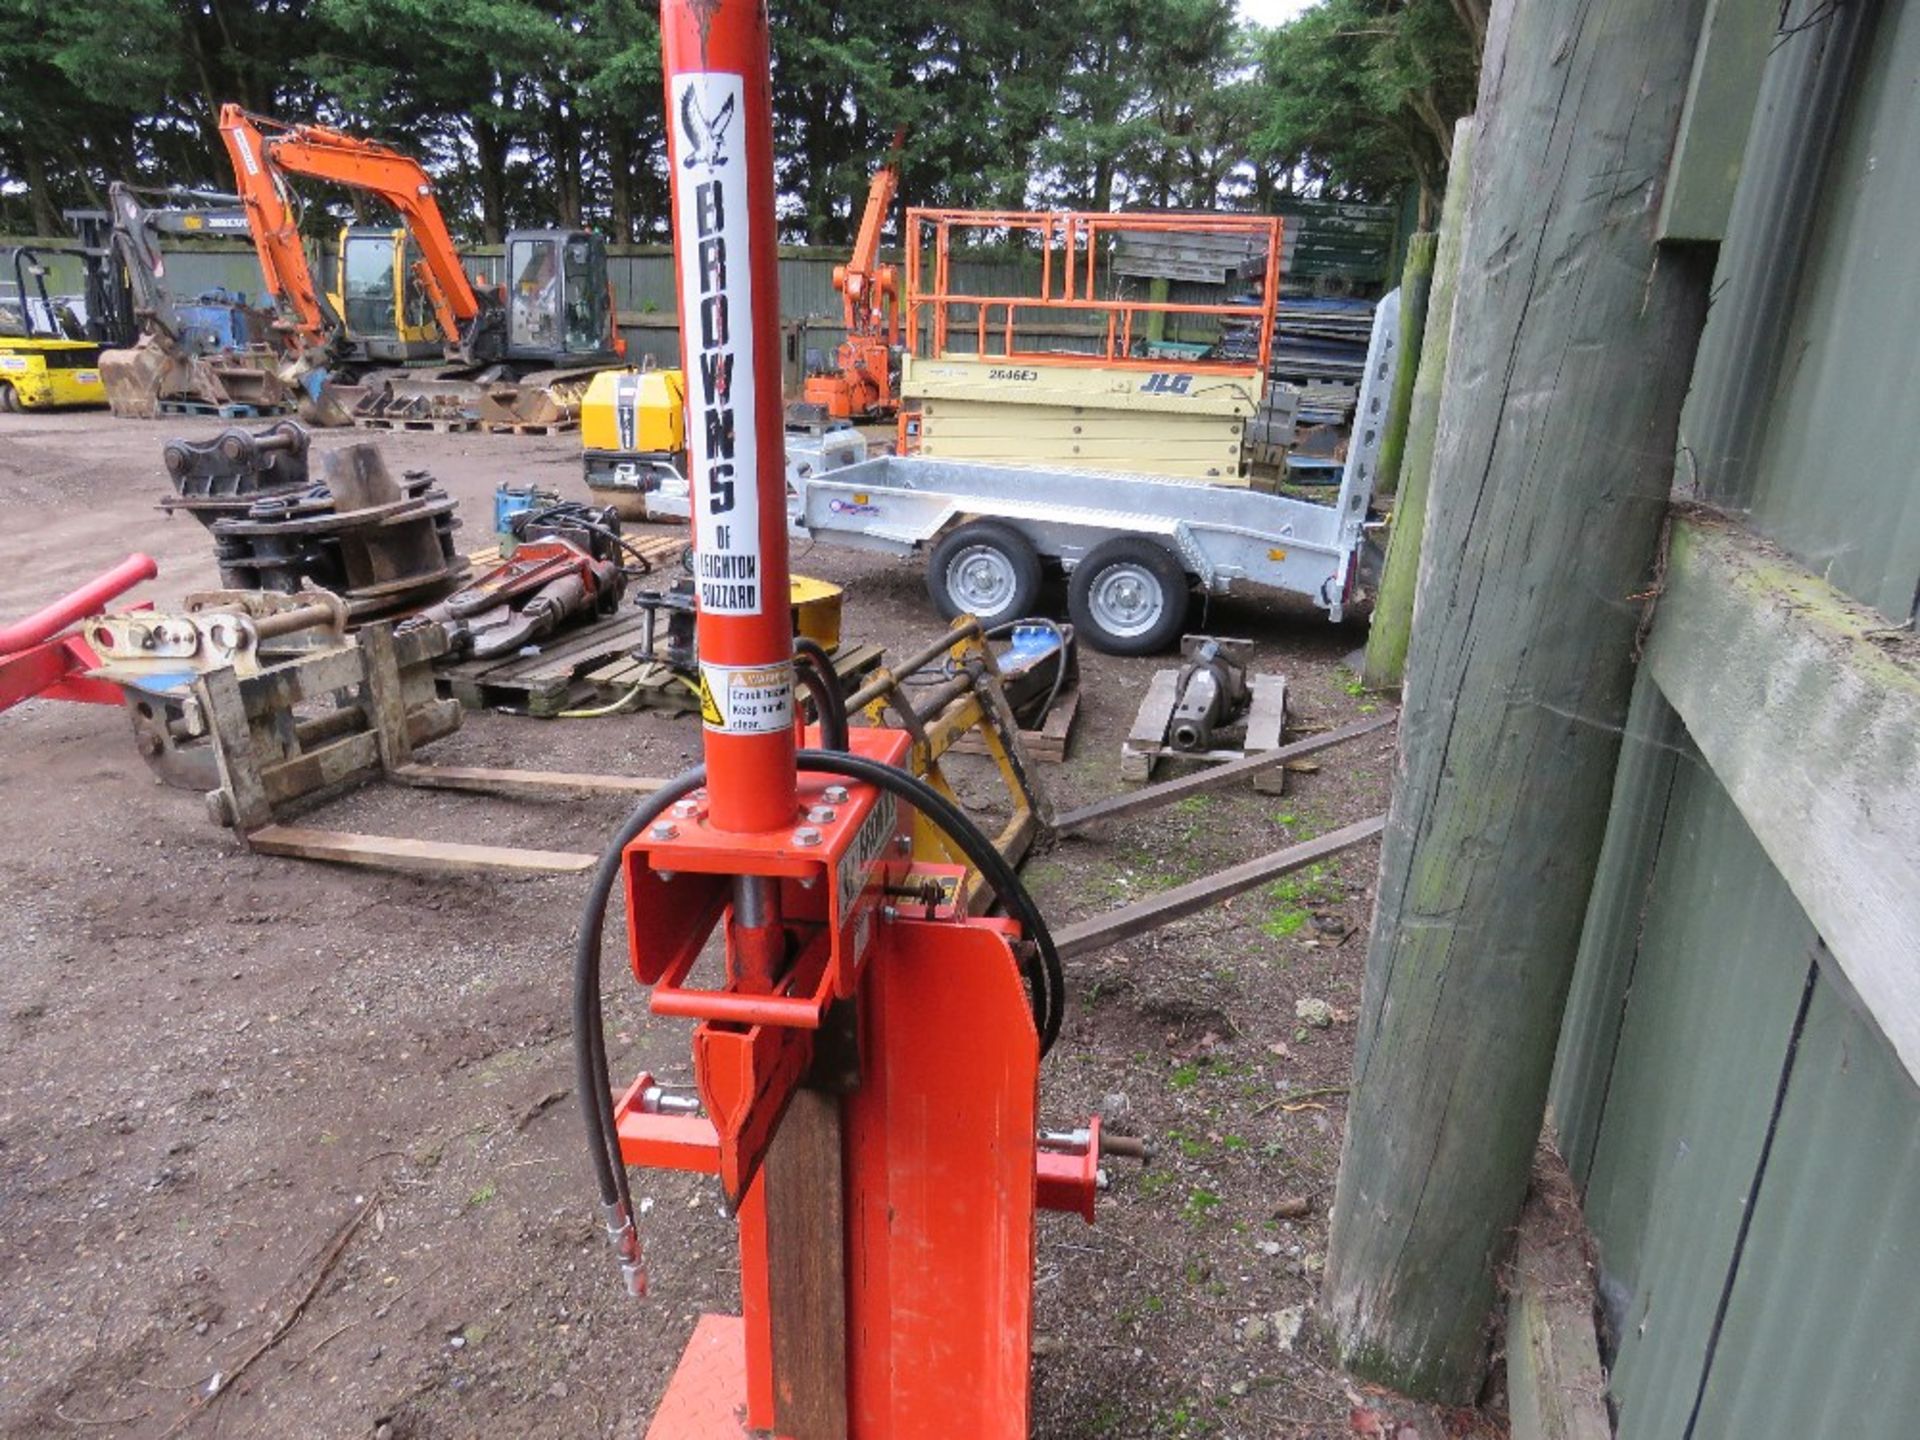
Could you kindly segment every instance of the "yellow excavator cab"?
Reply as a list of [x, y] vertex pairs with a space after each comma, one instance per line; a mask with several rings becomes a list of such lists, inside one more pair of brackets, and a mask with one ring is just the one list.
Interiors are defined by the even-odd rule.
[[371, 226], [344, 226], [340, 232], [334, 285], [328, 298], [346, 326], [349, 336], [368, 358], [389, 361], [436, 358], [441, 354], [441, 340], [425, 287], [416, 278], [416, 268], [421, 262], [420, 250], [406, 229]]

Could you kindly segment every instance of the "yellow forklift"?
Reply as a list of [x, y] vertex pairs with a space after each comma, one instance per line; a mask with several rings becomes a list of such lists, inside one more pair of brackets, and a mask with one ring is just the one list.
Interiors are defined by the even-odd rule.
[[[41, 251], [19, 246], [10, 252], [14, 304], [0, 304], [0, 411], [9, 412], [67, 407], [105, 406], [107, 399], [99, 368], [101, 343], [86, 337], [85, 321], [48, 292], [49, 264]], [[71, 250], [56, 247], [45, 254], [78, 254]]]

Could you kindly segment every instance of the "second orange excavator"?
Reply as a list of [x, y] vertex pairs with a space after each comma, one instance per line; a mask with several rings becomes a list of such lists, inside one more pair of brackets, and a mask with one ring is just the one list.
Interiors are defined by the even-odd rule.
[[891, 420], [898, 408], [896, 377], [900, 311], [898, 279], [895, 267], [878, 263], [884, 223], [898, 192], [904, 132], [896, 133], [887, 160], [874, 174], [850, 260], [833, 271], [833, 284], [842, 296], [846, 339], [836, 350], [834, 368], [806, 377], [802, 401], [831, 419], [863, 422]]
[[[229, 152], [267, 286], [305, 349], [309, 367], [369, 381], [366, 392], [353, 396], [356, 411], [398, 418], [472, 411], [480, 421], [527, 425], [561, 425], [577, 417], [580, 394], [593, 372], [619, 364], [625, 347], [618, 336], [603, 239], [581, 230], [514, 230], [506, 239], [507, 287], [498, 290], [469, 276], [434, 196], [433, 180], [416, 160], [384, 144], [318, 125], [284, 123], [226, 104], [217, 125]], [[420, 254], [414, 277], [426, 296], [442, 338], [445, 364], [430, 370], [392, 370], [356, 376], [368, 357], [356, 354], [347, 326], [309, 269], [289, 175], [319, 180], [374, 195], [398, 214]]]

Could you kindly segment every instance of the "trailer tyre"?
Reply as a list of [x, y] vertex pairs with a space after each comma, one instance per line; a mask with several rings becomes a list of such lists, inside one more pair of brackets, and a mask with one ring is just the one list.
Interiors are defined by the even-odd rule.
[[943, 618], [951, 620], [962, 613], [972, 614], [986, 626], [1033, 614], [1042, 584], [1042, 568], [1038, 554], [1018, 529], [993, 521], [974, 521], [951, 531], [936, 544], [929, 560], [927, 581], [930, 597]]
[[1104, 653], [1129, 656], [1153, 654], [1166, 648], [1182, 633], [1191, 597], [1187, 577], [1179, 561], [1163, 546], [1138, 536], [1121, 536], [1095, 546], [1072, 572], [1068, 589], [1069, 613], [1075, 626], [1093, 648]]

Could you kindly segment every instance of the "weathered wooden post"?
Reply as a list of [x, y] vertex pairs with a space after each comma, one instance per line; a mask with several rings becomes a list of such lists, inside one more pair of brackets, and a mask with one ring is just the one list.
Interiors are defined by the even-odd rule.
[[1369, 689], [1397, 690], [1403, 678], [1440, 407], [1452, 331], [1472, 155], [1473, 119], [1469, 116], [1457, 120], [1422, 338], [1409, 409], [1386, 561], [1371, 619], [1363, 677]]
[[1465, 1402], [1480, 1384], [1498, 1263], [1524, 1195], [1584, 910], [1596, 862], [1672, 476], [1676, 426], [1707, 301], [1707, 257], [1658, 247], [1654, 227], [1706, 0], [1499, 0], [1492, 19], [1481, 82], [1470, 213], [1409, 660], [1399, 765], [1382, 866], [1323, 1303], [1342, 1360], [1361, 1375], [1425, 1397]]
[[1427, 323], [1435, 267], [1437, 236], [1432, 231], [1420, 231], [1409, 238], [1407, 258], [1401, 277], [1400, 351], [1379, 458], [1377, 493], [1388, 497], [1396, 491], [1407, 444], [1412, 396]]

